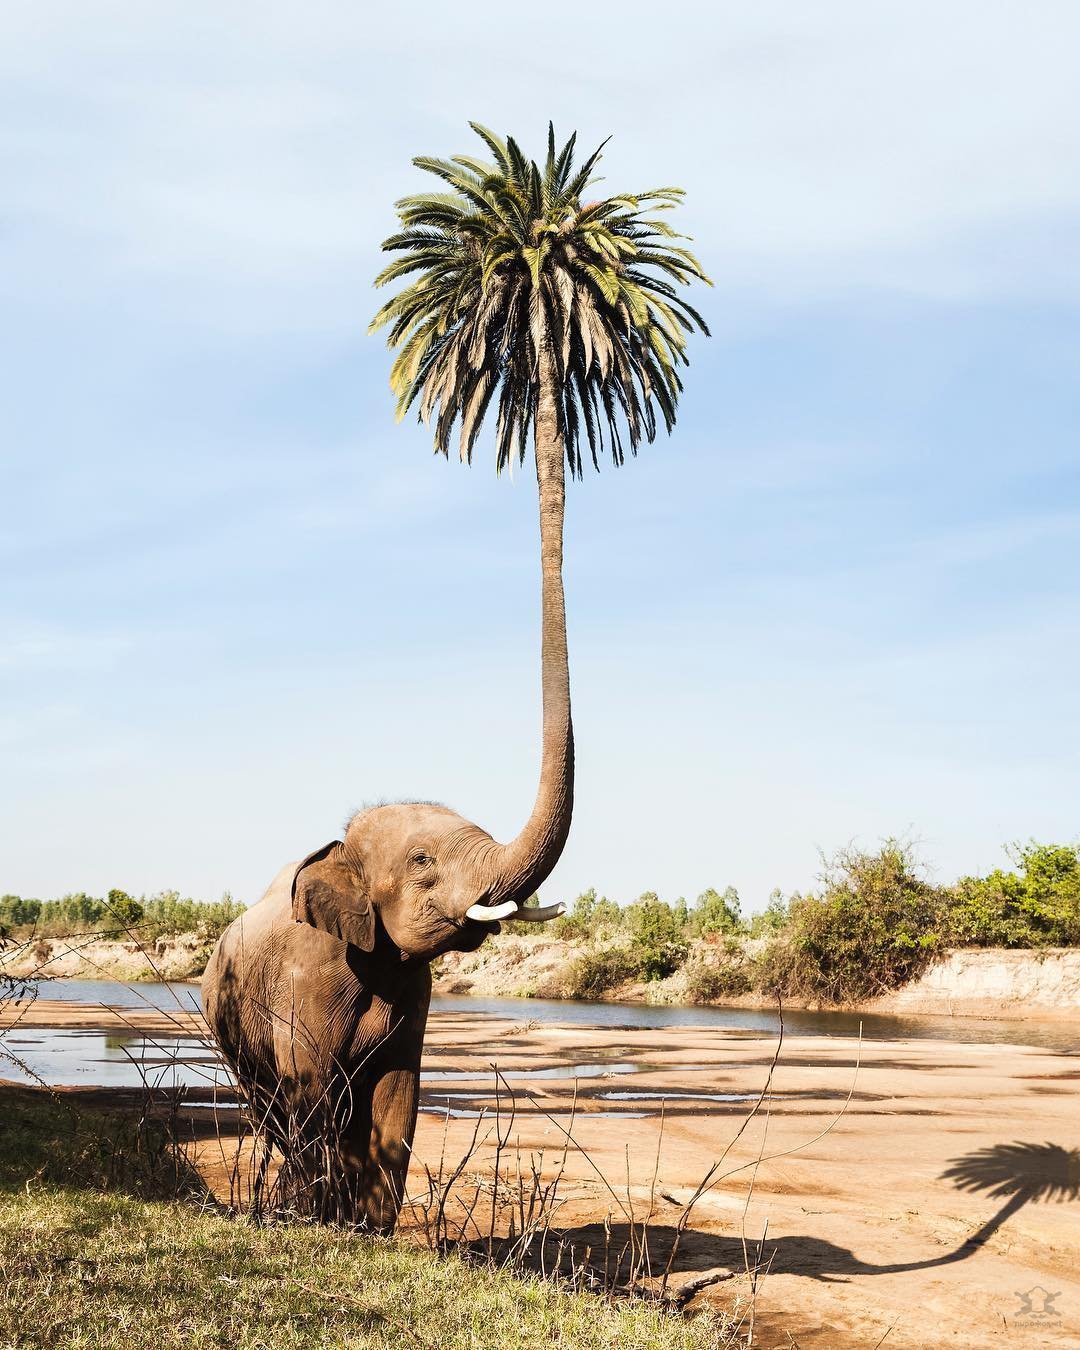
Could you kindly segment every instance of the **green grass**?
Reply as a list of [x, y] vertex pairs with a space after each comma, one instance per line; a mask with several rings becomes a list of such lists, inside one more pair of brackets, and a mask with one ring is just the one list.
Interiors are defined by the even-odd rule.
[[[258, 1228], [186, 1200], [151, 1198], [155, 1183], [175, 1184], [175, 1175], [141, 1154], [126, 1125], [86, 1110], [77, 1117], [32, 1093], [0, 1089], [0, 1346], [7, 1347], [239, 1348], [344, 1347], [501, 1347], [536, 1346], [706, 1349], [728, 1344], [721, 1319], [708, 1313], [687, 1320], [643, 1304], [611, 1303], [592, 1295], [566, 1293], [548, 1282], [470, 1265], [457, 1256], [438, 1257], [400, 1240], [378, 1240], [338, 1230], [295, 1224]], [[132, 1175], [121, 1184], [118, 1160], [132, 1150]]]

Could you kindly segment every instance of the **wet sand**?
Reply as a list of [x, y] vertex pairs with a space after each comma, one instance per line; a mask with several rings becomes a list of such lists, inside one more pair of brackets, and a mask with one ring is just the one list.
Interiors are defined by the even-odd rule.
[[[492, 1062], [508, 1076], [516, 1098], [511, 1156], [540, 1153], [549, 1176], [559, 1162], [577, 1091], [560, 1218], [579, 1251], [603, 1249], [606, 1219], [615, 1250], [628, 1225], [650, 1216], [652, 1265], [663, 1266], [682, 1208], [711, 1164], [728, 1150], [719, 1181], [694, 1208], [674, 1266], [674, 1283], [716, 1277], [698, 1296], [726, 1306], [751, 1296], [746, 1261], [764, 1266], [755, 1297], [756, 1343], [765, 1346], [873, 1347], [880, 1344], [912, 1347], [1076, 1344], [1080, 1336], [1080, 1117], [1080, 1056], [1026, 1047], [928, 1041], [857, 1041], [827, 1037], [786, 1038], [769, 1082], [776, 1039], [712, 1028], [600, 1029], [529, 1023], [527, 1002], [519, 1024], [443, 1011], [432, 1014], [424, 1064], [423, 1108], [414, 1149], [418, 1160], [436, 1168], [441, 1153], [456, 1164], [476, 1129], [475, 1111], [494, 1104]], [[21, 1025], [198, 1033], [198, 1017], [38, 1002]], [[494, 1134], [486, 1120], [468, 1173], [491, 1172]], [[737, 1140], [739, 1128], [765, 1088], [769, 1094]], [[413, 1165], [410, 1191], [422, 1190], [422, 1168]]]

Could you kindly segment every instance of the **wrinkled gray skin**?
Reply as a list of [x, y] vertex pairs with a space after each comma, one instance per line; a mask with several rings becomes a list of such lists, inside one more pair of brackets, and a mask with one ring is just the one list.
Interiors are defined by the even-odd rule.
[[[543, 739], [540, 784], [532, 812], [520, 834], [506, 845], [446, 808], [429, 803], [403, 803], [370, 808], [352, 820], [343, 841], [334, 841], [280, 872], [264, 897], [225, 931], [203, 978], [203, 1003], [210, 1028], [282, 1158], [290, 1204], [315, 1218], [361, 1224], [380, 1233], [392, 1230], [402, 1198], [418, 1108], [420, 1059], [431, 989], [430, 960], [448, 950], [473, 950], [544, 881], [560, 857], [569, 830], [573, 801], [574, 759], [561, 565], [564, 455], [554, 390], [546, 385], [538, 410], [536, 452], [541, 534]], [[554, 918], [559, 906], [545, 912], [522, 910], [517, 917]]]

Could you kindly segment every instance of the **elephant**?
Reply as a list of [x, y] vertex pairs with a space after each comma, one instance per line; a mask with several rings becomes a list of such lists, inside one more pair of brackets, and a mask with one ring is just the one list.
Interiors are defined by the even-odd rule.
[[508, 918], [544, 921], [561, 914], [563, 906], [522, 907], [558, 862], [568, 835], [573, 805], [574, 755], [562, 580], [563, 442], [554, 431], [536, 461], [540, 493], [542, 749], [539, 786], [531, 814], [517, 837], [506, 845], [448, 808], [423, 800], [376, 805], [354, 815], [343, 835], [280, 871], [264, 896], [224, 932], [207, 966], [201, 989], [206, 1019], [251, 1108], [282, 1158], [290, 1206], [317, 1219], [355, 1224], [378, 1233], [392, 1232], [401, 1205], [418, 1110], [421, 1054], [432, 984], [430, 962], [448, 950], [474, 950]]
[[344, 835], [280, 871], [263, 898], [229, 928], [210, 959], [203, 981], [203, 1011], [266, 1134], [289, 1164], [288, 1205], [315, 1218], [347, 1222], [381, 1234], [392, 1230], [400, 1207], [418, 1110], [421, 1051], [431, 991], [430, 961], [447, 950], [474, 950], [510, 916], [543, 922], [563, 913], [563, 905], [521, 908], [515, 898], [491, 903], [501, 849], [484, 830], [437, 803], [412, 802], [377, 806], [355, 815]]

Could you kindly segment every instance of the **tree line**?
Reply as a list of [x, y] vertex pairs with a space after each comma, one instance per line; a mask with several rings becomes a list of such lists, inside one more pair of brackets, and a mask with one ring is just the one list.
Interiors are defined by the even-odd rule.
[[215, 941], [234, 918], [244, 912], [245, 906], [226, 892], [219, 901], [207, 902], [181, 897], [179, 891], [169, 890], [137, 899], [121, 889], [110, 889], [105, 897], [94, 897], [82, 892], [71, 893], [57, 899], [43, 900], [10, 894], [0, 895], [0, 934], [23, 939], [29, 936], [48, 938], [96, 933], [113, 938], [128, 934], [143, 942], [195, 933], [207, 941]]
[[1007, 849], [1013, 867], [961, 878], [950, 885], [934, 884], [908, 844], [888, 839], [875, 852], [846, 848], [826, 862], [817, 889], [788, 896], [774, 890], [763, 911], [744, 919], [738, 891], [707, 889], [691, 905], [681, 898], [669, 904], [650, 891], [624, 907], [590, 890], [580, 895], [554, 929], [556, 936], [581, 941], [588, 947], [573, 967], [566, 992], [573, 998], [593, 998], [630, 981], [656, 981], [679, 974], [684, 997], [698, 1002], [752, 992], [804, 997], [834, 1003], [857, 1001], [894, 989], [916, 977], [942, 952], [957, 947], [1049, 948], [1080, 945], [1080, 846], [1028, 842]]

